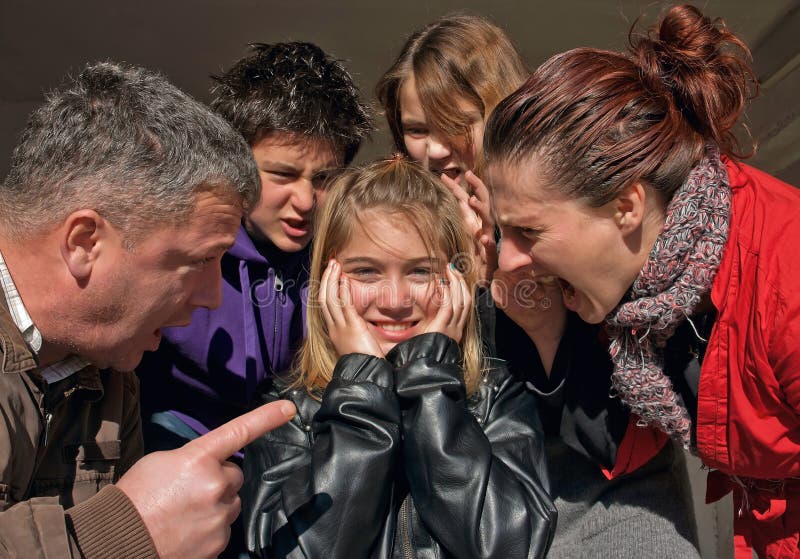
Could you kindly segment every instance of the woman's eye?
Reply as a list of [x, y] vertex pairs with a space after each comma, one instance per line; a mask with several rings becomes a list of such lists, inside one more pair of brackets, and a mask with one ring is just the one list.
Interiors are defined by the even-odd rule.
[[404, 128], [404, 134], [412, 137], [419, 138], [423, 137], [428, 135], [428, 130], [422, 128], [412, 127], [410, 128]]
[[541, 230], [527, 227], [519, 228], [521, 235], [527, 238], [532, 239], [537, 237], [541, 234]]

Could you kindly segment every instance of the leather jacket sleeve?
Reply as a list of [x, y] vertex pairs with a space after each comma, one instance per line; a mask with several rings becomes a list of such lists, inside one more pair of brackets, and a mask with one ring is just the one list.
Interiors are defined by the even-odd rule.
[[485, 416], [475, 418], [468, 408], [462, 379], [460, 350], [455, 341], [441, 334], [433, 333], [415, 337], [398, 345], [387, 357], [396, 367], [396, 389], [402, 411], [403, 463], [416, 510], [433, 538], [451, 555], [457, 557], [544, 557], [555, 530], [556, 511], [539, 478], [544, 469], [543, 436], [536, 409], [535, 399], [507, 374], [502, 376], [502, 382], [487, 391], [495, 402], [483, 407]]
[[[367, 557], [385, 530], [383, 525], [392, 516], [389, 511], [399, 444], [400, 413], [394, 389], [394, 371], [386, 360], [360, 354], [351, 354], [340, 357], [311, 426], [303, 424], [302, 411], [288, 424], [262, 437], [246, 448], [244, 461], [245, 485], [241, 491], [247, 544], [250, 551], [260, 557], [281, 557], [289, 554], [307, 557]], [[266, 395], [260, 398], [265, 401], [278, 397]]]

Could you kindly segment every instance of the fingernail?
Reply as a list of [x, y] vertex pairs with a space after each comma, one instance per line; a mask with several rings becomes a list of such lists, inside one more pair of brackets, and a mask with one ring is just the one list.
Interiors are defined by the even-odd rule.
[[296, 413], [296, 409], [295, 405], [288, 401], [284, 401], [281, 405], [280, 410], [286, 417], [290, 418], [294, 417]]
[[450, 262], [449, 266], [451, 270], [455, 270], [456, 269], [454, 263], [452, 262]]

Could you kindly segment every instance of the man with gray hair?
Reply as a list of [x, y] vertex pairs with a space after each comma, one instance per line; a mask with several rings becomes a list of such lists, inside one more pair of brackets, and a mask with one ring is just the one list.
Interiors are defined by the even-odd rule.
[[243, 214], [260, 198], [259, 176], [246, 141], [223, 120], [160, 77], [142, 69], [102, 63], [88, 68], [33, 113], [12, 157], [11, 169], [0, 191], [0, 452], [0, 555], [59, 557], [213, 557], [226, 546], [230, 525], [240, 510], [241, 471], [226, 459], [255, 437], [284, 422], [295, 413], [286, 401], [245, 414], [176, 450], [152, 454], [138, 461], [142, 453], [138, 384], [133, 371], [144, 351], [157, 349], [163, 327], [185, 325], [196, 308], [219, 306], [221, 294], [220, 258], [234, 241]]

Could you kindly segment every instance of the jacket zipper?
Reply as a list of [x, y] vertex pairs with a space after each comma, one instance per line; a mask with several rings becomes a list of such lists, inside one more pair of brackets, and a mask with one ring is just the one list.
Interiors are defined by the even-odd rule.
[[43, 447], [46, 448], [48, 443], [49, 431], [53, 415], [50, 411], [45, 414], [45, 421], [43, 437]]
[[408, 494], [401, 505], [400, 512], [400, 522], [401, 536], [403, 548], [403, 554], [406, 559], [413, 559], [413, 553], [409, 531], [410, 517], [410, 511], [408, 505], [410, 494]]
[[274, 308], [274, 326], [273, 341], [272, 356], [275, 363], [278, 362], [276, 351], [278, 347], [278, 330], [279, 308], [284, 289], [284, 283], [281, 272], [276, 267], [275, 271], [274, 282], [274, 289], [276, 298]]
[[30, 494], [38, 468], [43, 458], [46, 453], [49, 436], [49, 431], [53, 417], [52, 412], [42, 409], [44, 422], [43, 430], [40, 436], [40, 444], [37, 450], [34, 460], [34, 469], [29, 479], [25, 493], [25, 497], [28, 498]]
[[[49, 433], [54, 416], [53, 412], [49, 407], [47, 396], [45, 394], [40, 405], [40, 410], [42, 414], [43, 422], [43, 428], [40, 437], [40, 443], [35, 455], [34, 469], [28, 484], [25, 495], [29, 496], [37, 472], [46, 454], [49, 441]], [[78, 388], [75, 386], [64, 392], [64, 400], [68, 399]], [[63, 401], [56, 405], [57, 408], [60, 405], [64, 405]]]

